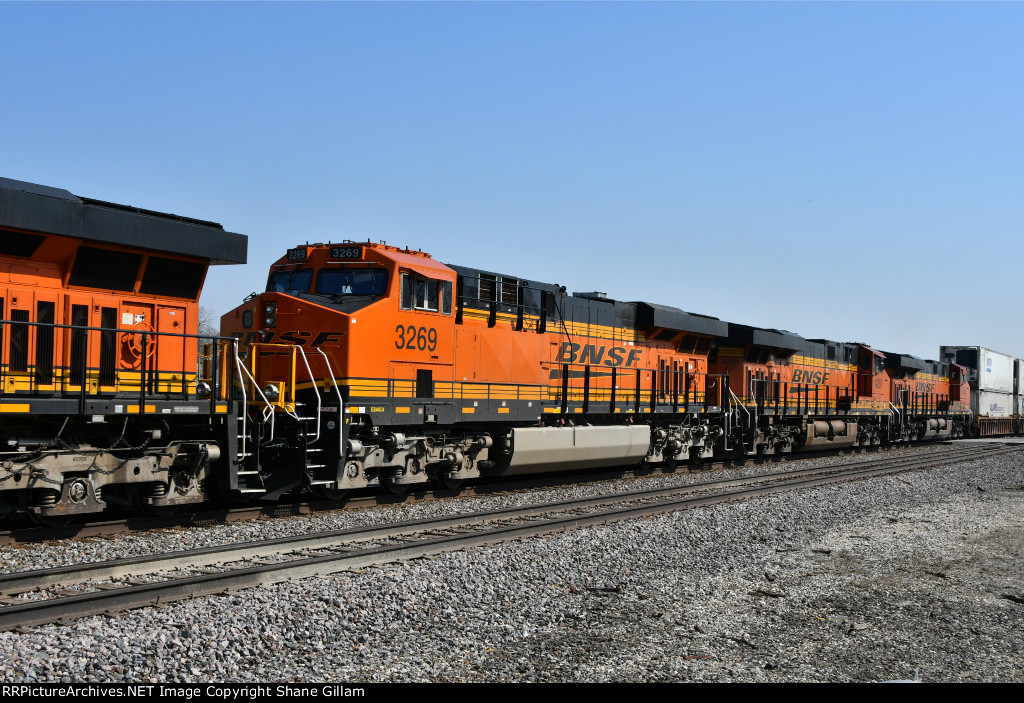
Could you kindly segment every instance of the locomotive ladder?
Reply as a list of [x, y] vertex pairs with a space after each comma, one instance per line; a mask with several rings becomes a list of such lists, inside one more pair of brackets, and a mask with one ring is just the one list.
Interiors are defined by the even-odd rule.
[[[315, 432], [311, 432], [308, 424], [304, 424], [304, 441], [308, 482], [310, 486], [331, 486], [337, 484], [336, 470], [330, 478], [314, 478], [309, 472], [317, 473], [317, 469], [329, 468], [323, 455], [328, 451], [322, 446], [309, 446], [318, 442], [321, 436], [322, 419], [324, 414], [323, 404], [317, 382], [311, 371], [305, 351], [298, 347], [318, 401], [315, 415], [301, 416], [297, 418], [306, 423], [316, 422]], [[323, 350], [317, 346], [316, 350], [324, 360], [326, 372], [326, 378], [330, 380], [337, 400], [337, 426], [339, 441], [338, 447], [339, 459], [344, 459], [343, 433], [344, 405], [329, 358]], [[301, 403], [296, 403], [296, 407], [306, 407]]]
[[274, 434], [274, 414], [272, 405], [263, 393], [253, 376], [242, 362], [238, 352], [238, 346], [237, 341], [232, 345], [235, 364], [239, 379], [242, 396], [242, 410], [237, 419], [239, 426], [237, 433], [239, 444], [239, 449], [236, 460], [240, 468], [236, 473], [239, 485], [238, 489], [240, 493], [264, 493], [266, 489], [258, 469], [243, 468], [244, 460], [253, 456], [255, 452], [248, 450], [246, 445], [251, 439], [248, 435], [249, 431], [248, 422], [248, 400], [246, 392], [246, 377], [264, 403], [263, 412], [264, 424], [269, 418], [271, 438]]
[[[752, 448], [756, 435], [757, 427], [756, 406], [753, 415], [743, 402], [737, 397], [730, 387], [727, 387], [730, 395], [730, 413], [727, 414], [727, 418], [735, 414], [737, 424], [741, 427], [741, 441], [744, 452], [748, 452], [748, 446]], [[747, 417], [747, 422], [743, 424], [742, 415], [735, 409], [738, 407]], [[726, 437], [727, 442], [729, 433], [727, 429]]]
[[[296, 415], [296, 419], [302, 423], [302, 436], [305, 459], [305, 469], [308, 475], [311, 470], [326, 468], [325, 459], [321, 455], [326, 450], [322, 447], [311, 446], [319, 441], [321, 434], [321, 425], [323, 410], [323, 406], [319, 388], [310, 367], [304, 348], [296, 346], [296, 350], [301, 357], [311, 383], [313, 393], [316, 399], [316, 412], [311, 415]], [[309, 485], [320, 485], [334, 482], [330, 481], [315, 480], [309, 475]], [[309, 407], [307, 403], [295, 402], [296, 409]], [[315, 430], [311, 431], [311, 425], [315, 420]], [[330, 368], [328, 363], [328, 371], [330, 374]]]
[[903, 414], [896, 405], [889, 401], [890, 411], [889, 410], [890, 420], [888, 435], [889, 442], [893, 440], [893, 427], [895, 424], [897, 437], [902, 437], [904, 430]]

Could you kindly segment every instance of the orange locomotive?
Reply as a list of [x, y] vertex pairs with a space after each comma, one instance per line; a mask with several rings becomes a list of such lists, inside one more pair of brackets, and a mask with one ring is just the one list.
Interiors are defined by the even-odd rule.
[[223, 339], [199, 339], [198, 299], [209, 265], [245, 262], [246, 239], [213, 223], [78, 197], [63, 190], [0, 178], [0, 440], [0, 516], [25, 513], [50, 524], [113, 505], [160, 514], [215, 494], [269, 498], [305, 488], [333, 498], [352, 488], [380, 485], [395, 492], [431, 480], [451, 487], [470, 478], [637, 464], [669, 466], [713, 457], [875, 444], [964, 435], [970, 420], [968, 375], [962, 366], [882, 353], [861, 344], [842, 344], [728, 323], [666, 306], [610, 300], [601, 293], [566, 293], [564, 288], [479, 269], [444, 265], [423, 252], [367, 242], [305, 245], [290, 250], [271, 269], [266, 290], [222, 318]]
[[114, 504], [158, 512], [205, 499], [207, 479], [217, 470], [220, 456], [234, 454], [235, 430], [229, 378], [220, 372], [197, 380], [197, 301], [209, 264], [245, 262], [246, 238], [224, 231], [220, 225], [78, 197], [64, 190], [0, 178], [0, 320], [0, 436], [4, 441], [0, 478], [0, 515], [23, 511], [46, 523], [62, 522], [72, 515], [99, 511]]
[[[949, 387], [950, 366], [893, 356], [899, 367], [886, 367], [888, 357], [863, 345], [843, 345], [735, 325], [665, 306], [609, 300], [601, 293], [567, 293], [564, 288], [472, 268], [443, 265], [421, 252], [371, 242], [296, 246], [272, 266], [266, 290], [222, 318], [222, 334], [238, 338], [244, 351], [245, 398], [250, 409], [241, 465], [234, 480], [241, 489], [273, 495], [303, 486], [332, 497], [352, 488], [379, 484], [395, 492], [432, 479], [450, 487], [467, 478], [641, 463], [673, 465], [676, 461], [829, 446], [868, 445], [962, 433], [970, 411]], [[926, 374], [931, 391], [907, 391], [909, 380]]]
[[729, 336], [719, 341], [714, 352], [712, 368], [737, 380], [740, 395], [738, 401], [745, 415], [743, 445], [756, 454], [786, 453], [795, 449], [818, 449], [887, 444], [893, 442], [967, 436], [971, 417], [967, 379], [964, 367], [948, 362], [924, 361], [911, 356], [880, 352], [864, 344], [835, 342], [821, 339], [808, 340], [791, 333], [731, 324]]

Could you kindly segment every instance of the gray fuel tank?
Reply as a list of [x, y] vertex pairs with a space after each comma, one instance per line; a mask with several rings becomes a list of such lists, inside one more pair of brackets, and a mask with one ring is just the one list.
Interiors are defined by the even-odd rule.
[[504, 475], [512, 475], [635, 464], [640, 462], [647, 455], [650, 445], [651, 429], [645, 425], [598, 426], [538, 428], [518, 428], [510, 430], [512, 455], [508, 464], [497, 471]]

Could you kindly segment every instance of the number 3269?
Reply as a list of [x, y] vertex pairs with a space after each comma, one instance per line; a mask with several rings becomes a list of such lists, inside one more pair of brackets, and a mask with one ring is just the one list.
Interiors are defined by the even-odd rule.
[[432, 328], [398, 325], [395, 330], [398, 335], [395, 345], [397, 349], [414, 349], [434, 351], [437, 346], [437, 333], [436, 329]]

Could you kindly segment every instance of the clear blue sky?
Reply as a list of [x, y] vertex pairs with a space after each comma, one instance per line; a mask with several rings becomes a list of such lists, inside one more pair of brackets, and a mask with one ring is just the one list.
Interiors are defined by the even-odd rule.
[[201, 303], [221, 314], [264, 285], [268, 264], [298, 242], [369, 238], [424, 249], [443, 261], [486, 268], [628, 300], [649, 300], [738, 322], [788, 329], [806, 336], [866, 341], [880, 348], [934, 358], [942, 343], [983, 344], [1024, 358], [1020, 284], [1024, 265], [1024, 4], [911, 3], [287, 4], [0, 4], [0, 56], [4, 75], [0, 117], [0, 176], [65, 188], [76, 194], [217, 221], [249, 237], [249, 266], [213, 269]]

